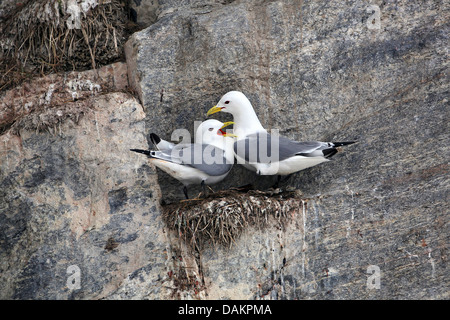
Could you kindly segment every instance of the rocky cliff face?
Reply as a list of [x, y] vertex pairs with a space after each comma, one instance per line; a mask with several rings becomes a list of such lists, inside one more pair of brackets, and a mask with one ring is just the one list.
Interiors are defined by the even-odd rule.
[[[251, 1], [141, 1], [149, 11], [150, 21], [141, 20], [142, 8], [136, 8], [137, 21], [151, 25], [131, 36], [125, 46], [126, 63], [117, 63], [92, 71], [58, 74], [32, 80], [1, 94], [0, 119], [0, 257], [0, 297], [19, 299], [156, 299], [165, 298], [236, 299], [448, 299], [447, 245], [448, 223], [448, 49], [448, 4], [443, 1], [386, 1], [337, 3], [328, 1]], [[193, 122], [205, 120], [207, 110], [228, 90], [240, 90], [248, 96], [265, 128], [280, 130], [280, 134], [300, 140], [359, 140], [329, 162], [296, 174], [282, 183], [282, 189], [294, 189], [297, 207], [280, 220], [276, 209], [263, 225], [248, 221], [230, 245], [214, 243], [197, 248], [167, 215], [168, 204], [175, 206], [182, 197], [180, 184], [128, 148], [146, 148], [148, 132], [154, 132], [169, 140], [174, 129], [185, 128], [194, 133]], [[273, 177], [259, 177], [235, 165], [227, 180], [212, 188], [219, 190], [251, 183], [263, 191], [275, 181]], [[271, 207], [271, 195], [258, 201], [259, 209]], [[213, 200], [204, 212], [220, 212]], [[226, 115], [218, 115], [221, 120], [232, 120]], [[191, 195], [201, 189], [191, 188]]]

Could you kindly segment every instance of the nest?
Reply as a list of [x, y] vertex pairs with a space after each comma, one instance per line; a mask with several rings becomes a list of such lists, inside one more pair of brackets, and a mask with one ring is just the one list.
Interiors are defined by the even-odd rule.
[[230, 247], [249, 225], [261, 229], [274, 222], [284, 229], [294, 213], [302, 210], [303, 203], [296, 192], [267, 191], [230, 189], [214, 193], [206, 198], [189, 200], [163, 206], [163, 218], [167, 226], [178, 234], [190, 248], [198, 252], [205, 248], [209, 244]]
[[0, 75], [0, 91], [8, 89], [37, 74], [41, 76], [53, 72], [93, 69], [123, 59], [123, 45], [128, 35], [128, 7], [125, 0], [88, 0], [81, 2], [74, 0], [36, 0], [34, 1], [24, 1], [22, 6], [12, 14], [0, 28], [3, 34], [0, 40]]

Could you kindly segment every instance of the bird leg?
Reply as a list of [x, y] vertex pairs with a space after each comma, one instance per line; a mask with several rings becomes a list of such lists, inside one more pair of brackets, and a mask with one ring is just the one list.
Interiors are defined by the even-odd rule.
[[283, 177], [280, 175], [277, 176], [277, 180], [275, 184], [271, 187], [274, 189], [276, 189], [280, 187], [280, 182], [284, 182], [288, 180], [294, 173], [292, 173], [288, 175], [283, 179], [280, 179]]
[[206, 198], [207, 194], [206, 185], [204, 181], [202, 180], [201, 184], [202, 190], [197, 196], [194, 200], [201, 200], [200, 197], [203, 193], [204, 198]]
[[270, 188], [275, 189], [279, 188], [279, 186], [281, 179], [281, 175], [277, 175], [277, 180], [273, 186]]
[[203, 191], [204, 196], [206, 199], [207, 193], [206, 185], [203, 179], [201, 183], [201, 184]]
[[186, 198], [187, 199], [181, 200], [179, 201], [182, 202], [197, 201], [201, 200], [198, 195], [196, 198], [190, 199], [189, 200], [187, 189], [186, 185], [185, 187], [184, 185], [183, 190], [184, 194]]

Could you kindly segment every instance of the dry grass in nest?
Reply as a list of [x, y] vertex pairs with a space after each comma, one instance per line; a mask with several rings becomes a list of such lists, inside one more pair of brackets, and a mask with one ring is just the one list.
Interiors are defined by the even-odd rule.
[[253, 190], [245, 192], [238, 189], [231, 189], [214, 193], [204, 199], [183, 201], [169, 205], [163, 206], [163, 218], [168, 226], [178, 234], [190, 248], [200, 252], [208, 243], [230, 247], [244, 230], [250, 225], [261, 229], [268, 225], [269, 221], [277, 221], [280, 227], [284, 227], [294, 213], [302, 210], [302, 201], [295, 192], [282, 192], [278, 193]]
[[0, 91], [8, 89], [35, 75], [43, 75], [54, 72], [93, 69], [117, 61], [123, 57], [123, 45], [126, 40], [127, 34], [128, 9], [125, 0], [98, 0], [98, 5], [85, 13], [81, 12], [81, 28], [69, 28], [68, 23], [73, 16], [67, 10], [67, 0], [36, 0], [26, 2], [18, 11], [11, 15], [2, 27], [3, 35], [1, 36], [0, 47]]

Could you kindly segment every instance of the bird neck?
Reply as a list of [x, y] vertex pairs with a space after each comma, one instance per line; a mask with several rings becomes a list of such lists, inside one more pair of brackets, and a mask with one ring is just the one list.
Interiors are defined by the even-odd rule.
[[225, 139], [223, 147], [225, 157], [227, 161], [227, 163], [232, 164], [234, 163], [234, 149], [233, 147], [235, 139], [229, 137]]
[[265, 131], [256, 114], [253, 108], [251, 106], [245, 112], [238, 114], [233, 117], [234, 124], [233, 129], [233, 133], [237, 135], [237, 140], [241, 139], [250, 134], [258, 132]]

